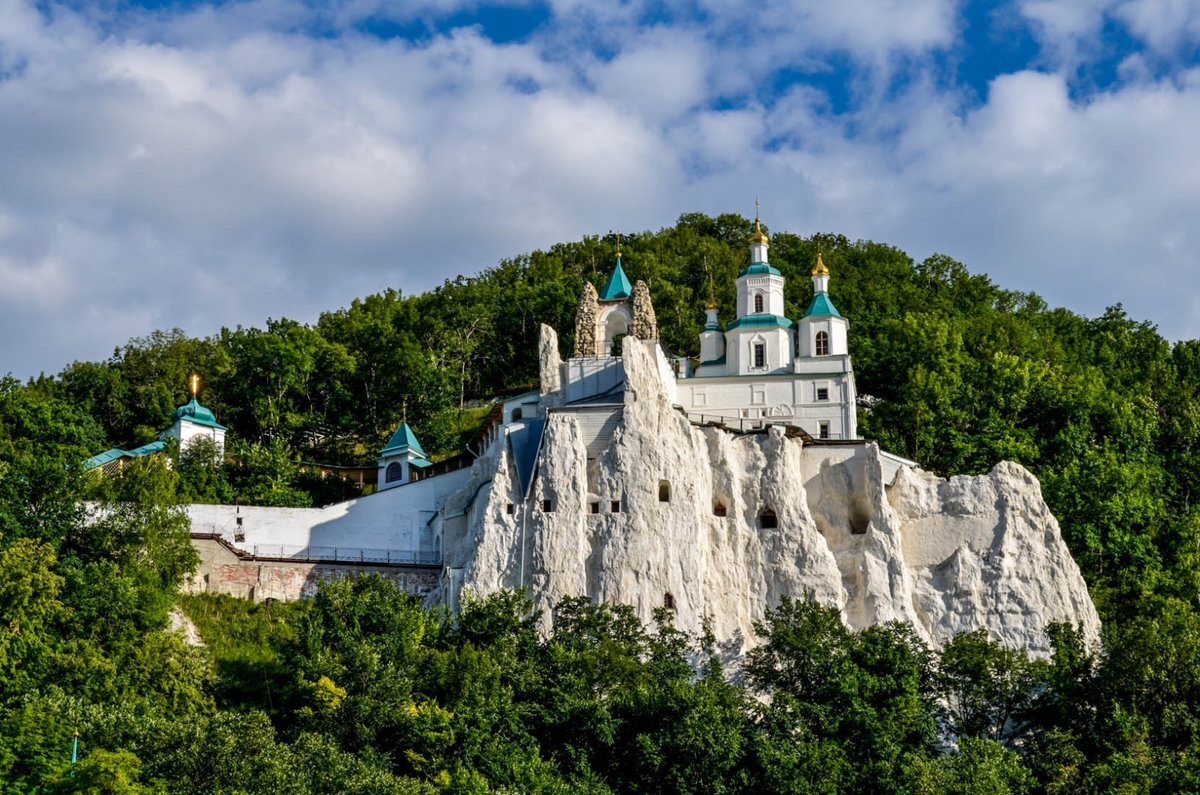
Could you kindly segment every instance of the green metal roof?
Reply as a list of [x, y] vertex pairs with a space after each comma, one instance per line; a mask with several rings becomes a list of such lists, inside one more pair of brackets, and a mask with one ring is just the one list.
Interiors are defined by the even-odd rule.
[[159, 440], [141, 446], [132, 450], [128, 451], [128, 455], [135, 457], [139, 457], [153, 453], [165, 451], [165, 441]]
[[83, 470], [90, 470], [126, 457], [135, 458], [162, 451], [166, 448], [163, 441], [155, 441], [128, 451], [117, 448], [110, 449], [89, 458], [83, 464]]
[[793, 326], [793, 321], [785, 317], [772, 314], [751, 314], [738, 319], [729, 324], [728, 329], [756, 327], [763, 328], [789, 328]]
[[412, 429], [407, 422], [403, 422], [380, 453], [381, 457], [389, 454], [410, 451], [414, 452], [427, 459], [428, 455], [423, 449]]
[[619, 255], [615, 267], [608, 282], [599, 295], [600, 300], [618, 300], [630, 297], [632, 293], [632, 286], [623, 269]]
[[173, 420], [186, 420], [199, 425], [215, 428], [222, 430], [227, 430], [224, 426], [217, 422], [215, 416], [211, 410], [201, 404], [193, 397], [191, 401], [183, 406], [177, 408], [173, 414]]
[[841, 317], [840, 313], [832, 303], [827, 293], [821, 292], [815, 294], [805, 313], [805, 317], [812, 316], [830, 316]]
[[766, 263], [752, 263], [739, 273], [739, 277], [750, 275], [761, 275], [765, 274], [781, 276], [781, 271]]

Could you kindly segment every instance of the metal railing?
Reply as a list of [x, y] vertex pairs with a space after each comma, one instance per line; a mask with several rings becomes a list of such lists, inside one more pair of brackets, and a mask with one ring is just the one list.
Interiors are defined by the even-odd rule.
[[442, 555], [436, 552], [414, 551], [371, 548], [304, 546], [265, 544], [255, 544], [242, 548], [256, 559], [317, 563], [322, 562], [380, 565], [408, 565], [441, 566]]
[[[442, 556], [439, 552], [429, 551], [398, 550], [383, 548], [340, 547], [324, 546], [272, 544], [246, 544], [236, 541], [231, 532], [219, 529], [212, 525], [197, 524], [192, 527], [191, 537], [195, 539], [207, 539], [216, 541], [241, 558], [258, 560], [309, 563], [336, 563], [391, 566], [442, 566]], [[208, 532], [200, 528], [209, 528]]]
[[[741, 433], [760, 432], [771, 426], [776, 426], [791, 430], [797, 430], [805, 433], [802, 428], [795, 423], [794, 418], [787, 418], [766, 416], [755, 418], [740, 417], [727, 415], [717, 415], [689, 412], [683, 412], [691, 424], [702, 426], [714, 426]], [[812, 436], [814, 441], [842, 440], [842, 433], [829, 431], [826, 436]]]

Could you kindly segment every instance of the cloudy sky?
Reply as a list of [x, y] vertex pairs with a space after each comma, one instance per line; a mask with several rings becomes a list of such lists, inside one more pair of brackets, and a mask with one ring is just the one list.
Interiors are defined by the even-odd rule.
[[586, 234], [661, 228], [688, 211], [752, 213], [757, 194], [769, 225], [803, 234], [824, 231], [892, 243], [919, 259], [942, 251], [1001, 283], [1093, 316], [1117, 301], [1173, 339], [1200, 337], [1200, 0], [1018, 0], [984, 3], [943, 0], [517, 0], [481, 4], [471, 0], [56, 3], [0, 0], [0, 373], [56, 372], [72, 360], [104, 358], [130, 337], [177, 325], [198, 336], [283, 315], [304, 321], [389, 285], [413, 293], [519, 253]]

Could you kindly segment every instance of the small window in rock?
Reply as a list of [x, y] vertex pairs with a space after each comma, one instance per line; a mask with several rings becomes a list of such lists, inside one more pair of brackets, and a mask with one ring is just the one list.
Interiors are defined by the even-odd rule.
[[829, 398], [829, 391], [828, 387], [816, 387], [816, 401], [827, 401]]
[[727, 514], [727, 508], [722, 502], [718, 501], [713, 504], [713, 515], [720, 517], [725, 517]]
[[778, 521], [777, 516], [771, 508], [765, 508], [759, 516], [759, 524], [762, 529], [773, 529], [778, 527]]
[[591, 502], [589, 508], [591, 514], [600, 514], [600, 504], [597, 500], [596, 502]]
[[670, 486], [669, 482], [665, 480], [661, 480], [658, 489], [658, 498], [660, 502], [670, 502], [671, 497], [670, 490]]
[[672, 611], [676, 611], [676, 604], [674, 596], [669, 592], [665, 592], [663, 599], [663, 607]]
[[830, 439], [830, 428], [828, 422], [821, 422], [819, 428], [819, 439]]
[[511, 421], [515, 422], [522, 419], [522, 409], [518, 407], [512, 410], [511, 415]]
[[507, 503], [505, 511], [507, 515], [513, 515], [515, 512], [515, 505], [512, 503]]
[[550, 499], [544, 499], [542, 502], [542, 508], [543, 512], [554, 512], [553, 501]]
[[621, 502], [618, 500], [611, 501], [610, 510], [613, 513], [621, 513]]

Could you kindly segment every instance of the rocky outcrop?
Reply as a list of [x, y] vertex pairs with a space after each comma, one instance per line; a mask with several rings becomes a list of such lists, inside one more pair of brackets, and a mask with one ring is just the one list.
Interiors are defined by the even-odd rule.
[[626, 404], [608, 409], [621, 415], [610, 444], [598, 457], [588, 458], [583, 416], [567, 405], [549, 412], [531, 495], [524, 500], [509, 449], [498, 445], [485, 466], [494, 467], [492, 483], [473, 518], [470, 542], [462, 545], [463, 560], [446, 564], [461, 569], [461, 586], [482, 593], [525, 584], [550, 621], [553, 606], [563, 597], [578, 595], [633, 605], [645, 621], [658, 606], [674, 606], [681, 628], [697, 631], [707, 619], [718, 638], [739, 652], [754, 643], [753, 624], [785, 596], [808, 597], [839, 608], [847, 624], [855, 629], [886, 620], [906, 620], [928, 642], [938, 645], [957, 633], [983, 627], [1005, 644], [1047, 654], [1046, 624], [1058, 620], [1080, 625], [1091, 640], [1098, 636], [1100, 620], [1033, 475], [1015, 464], [1002, 463], [986, 475], [945, 480], [913, 468], [896, 471], [876, 445], [809, 446], [777, 429], [739, 436], [719, 428], [694, 426], [668, 402], [651, 343], [625, 347]]
[[648, 286], [641, 280], [637, 280], [632, 295], [633, 316], [632, 335], [638, 339], [645, 340], [658, 340], [658, 333], [655, 315]]
[[558, 392], [560, 388], [561, 359], [559, 353], [557, 333], [550, 326], [542, 324], [540, 328], [539, 347], [539, 363], [540, 393], [544, 396]]
[[577, 309], [575, 321], [575, 332], [574, 357], [593, 356], [597, 355], [597, 335], [598, 295], [594, 286], [590, 282], [586, 282]]

